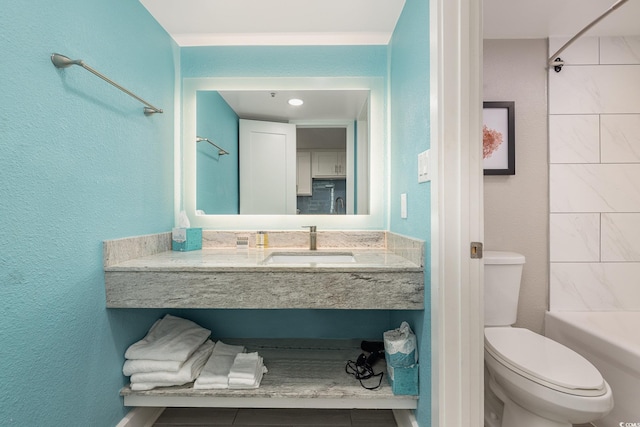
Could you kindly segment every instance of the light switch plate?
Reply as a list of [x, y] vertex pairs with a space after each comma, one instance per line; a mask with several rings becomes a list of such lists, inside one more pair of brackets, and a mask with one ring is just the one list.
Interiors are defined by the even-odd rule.
[[400, 214], [401, 218], [406, 219], [407, 217], [407, 195], [406, 193], [402, 193], [401, 196], [401, 210]]
[[430, 150], [428, 149], [418, 154], [418, 183], [427, 182], [431, 180], [430, 175]]

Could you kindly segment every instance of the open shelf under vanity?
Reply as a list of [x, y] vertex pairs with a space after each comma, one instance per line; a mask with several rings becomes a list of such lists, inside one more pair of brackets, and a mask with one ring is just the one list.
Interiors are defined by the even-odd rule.
[[[195, 390], [192, 383], [181, 386], [157, 388], [149, 391], [132, 391], [128, 385], [121, 390], [125, 406], [180, 407], [291, 408], [340, 408], [363, 409], [415, 409], [417, 405], [417, 396], [394, 395], [386, 377], [387, 373], [383, 360], [374, 366], [375, 372], [385, 371], [381, 387], [376, 390], [367, 390], [352, 376], [345, 372], [345, 365], [348, 360], [355, 360], [361, 352], [359, 340], [266, 339], [236, 340], [222, 339], [226, 343], [242, 344], [250, 351], [257, 351], [263, 358], [268, 371], [264, 376], [259, 388], [250, 390]], [[364, 384], [371, 385], [377, 384], [377, 379], [370, 379]]]

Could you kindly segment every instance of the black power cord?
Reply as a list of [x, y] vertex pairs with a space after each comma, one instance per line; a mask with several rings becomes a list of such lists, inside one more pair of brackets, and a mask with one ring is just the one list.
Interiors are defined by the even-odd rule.
[[[363, 388], [370, 390], [378, 389], [381, 385], [384, 374], [382, 371], [376, 374], [373, 369], [373, 366], [377, 360], [384, 357], [384, 349], [376, 348], [372, 348], [363, 342], [362, 349], [372, 350], [367, 357], [363, 352], [355, 362], [351, 360], [348, 361], [345, 367], [345, 371], [356, 378], [360, 383]], [[368, 386], [363, 383], [363, 380], [367, 380], [372, 378], [378, 378], [378, 384], [374, 386]]]

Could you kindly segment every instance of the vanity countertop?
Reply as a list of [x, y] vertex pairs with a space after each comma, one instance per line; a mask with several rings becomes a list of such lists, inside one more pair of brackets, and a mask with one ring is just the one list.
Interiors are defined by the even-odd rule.
[[[424, 269], [422, 265], [422, 243], [392, 236], [386, 236], [386, 245], [381, 245], [379, 236], [368, 240], [376, 241], [376, 247], [357, 248], [338, 245], [318, 249], [314, 254], [333, 253], [351, 253], [356, 261], [345, 263], [330, 263], [325, 259], [318, 263], [266, 263], [266, 258], [276, 253], [311, 254], [310, 250], [299, 246], [292, 250], [280, 244], [278, 248], [238, 250], [234, 247], [206, 247], [201, 250], [182, 252], [167, 250], [170, 246], [170, 235], [162, 234], [105, 242], [105, 283], [107, 308], [231, 308], [254, 309], [357, 309], [419, 310], [424, 308]], [[336, 233], [334, 240], [341, 240], [346, 233]], [[346, 243], [354, 241], [353, 236], [347, 236]], [[274, 235], [274, 240], [277, 244], [279, 235]], [[330, 236], [322, 240], [330, 243]]]
[[[177, 272], [185, 271], [198, 272], [219, 272], [242, 271], [277, 272], [290, 271], [300, 272], [317, 270], [340, 272], [363, 271], [395, 271], [420, 272], [423, 268], [405, 258], [385, 249], [344, 249], [334, 248], [327, 250], [312, 251], [299, 249], [285, 249], [279, 248], [262, 250], [256, 249], [239, 250], [235, 249], [206, 249], [186, 252], [168, 251], [132, 259], [111, 266], [105, 267], [105, 271], [136, 272], [150, 271]], [[299, 254], [350, 253], [355, 258], [355, 262], [345, 263], [315, 263], [273, 264], [264, 262], [273, 253]]]

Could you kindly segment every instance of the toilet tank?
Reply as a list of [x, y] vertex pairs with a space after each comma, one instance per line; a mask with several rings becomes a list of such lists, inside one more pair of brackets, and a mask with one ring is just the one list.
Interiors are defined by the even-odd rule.
[[523, 266], [526, 258], [520, 253], [501, 251], [485, 251], [483, 256], [484, 262], [484, 274], [485, 326], [509, 326], [516, 322], [520, 286]]

